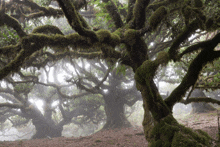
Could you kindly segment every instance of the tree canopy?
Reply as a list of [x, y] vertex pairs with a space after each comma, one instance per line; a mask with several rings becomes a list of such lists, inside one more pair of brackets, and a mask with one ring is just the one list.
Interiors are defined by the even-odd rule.
[[[55, 8], [47, 6], [52, 1], [47, 1], [44, 3], [38, 3], [28, 0], [1, 1], [0, 26], [4, 31], [4, 27], [14, 30], [12, 34], [17, 34], [17, 39], [3, 42], [0, 48], [1, 60], [0, 79], [3, 80], [7, 77], [26, 68], [39, 68], [44, 67], [47, 63], [59, 60], [67, 56], [71, 58], [83, 58], [90, 59], [97, 58], [119, 63], [131, 67], [135, 74], [134, 76], [137, 88], [141, 93], [144, 105], [143, 105], [145, 113], [143, 123], [146, 138], [149, 142], [151, 146], [210, 146], [210, 137], [200, 131], [195, 132], [187, 128], [180, 125], [172, 116], [172, 108], [177, 102], [184, 101], [183, 97], [190, 88], [194, 88], [204, 67], [209, 63], [219, 59], [220, 55], [218, 48], [220, 37], [219, 29], [220, 25], [220, 4], [219, 0], [139, 0], [129, 0], [125, 2], [111, 0], [93, 1], [90, 4], [85, 1], [57, 0], [59, 6]], [[165, 100], [163, 100], [153, 79], [160, 68], [172, 62], [181, 63], [184, 56], [195, 55], [190, 60], [189, 66], [180, 83]], [[56, 26], [52, 25], [43, 25], [36, 27], [32, 30], [24, 30], [24, 24], [28, 21], [45, 17], [50, 17], [59, 18], [64, 16], [75, 33], [65, 34]], [[96, 14], [103, 14], [98, 16], [103, 19], [106, 17], [109, 24], [113, 23], [112, 28], [97, 28], [88, 24], [80, 11], [83, 7], [87, 9], [87, 5], [92, 5]], [[209, 39], [196, 42], [191, 41], [195, 35], [201, 35], [205, 33], [214, 33], [213, 37]], [[207, 97], [198, 99], [199, 101], [219, 103], [219, 101]], [[5, 104], [1, 106], [9, 106], [13, 108], [21, 107], [19, 101], [16, 105]], [[193, 102], [198, 100], [194, 98], [187, 98], [186, 102]], [[0, 37], [5, 38], [13, 35], [7, 34]], [[97, 2], [101, 3], [98, 6]]]

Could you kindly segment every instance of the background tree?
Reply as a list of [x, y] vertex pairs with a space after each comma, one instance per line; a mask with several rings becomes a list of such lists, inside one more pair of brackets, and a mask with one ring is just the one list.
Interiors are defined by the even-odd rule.
[[[141, 96], [136, 89], [133, 77], [133, 72], [125, 66], [115, 65], [118, 67], [112, 67], [110, 65], [98, 60], [91, 60], [87, 61], [83, 60], [81, 61], [82, 66], [77, 65], [79, 64], [72, 63], [73, 69], [75, 67], [78, 78], [71, 77], [68, 81], [76, 84], [79, 89], [84, 90], [90, 93], [102, 95], [104, 101], [104, 105], [106, 116], [106, 123], [103, 128], [104, 129], [116, 128], [127, 127], [131, 126], [130, 122], [127, 120], [125, 112], [125, 105], [130, 107], [134, 105], [138, 100], [141, 100]], [[101, 80], [100, 77], [105, 77]], [[121, 74], [124, 72], [126, 74]]]

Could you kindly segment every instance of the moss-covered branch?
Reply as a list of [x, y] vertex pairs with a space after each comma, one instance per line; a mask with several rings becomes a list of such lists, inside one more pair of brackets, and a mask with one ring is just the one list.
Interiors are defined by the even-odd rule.
[[31, 14], [25, 15], [27, 14], [22, 14], [26, 17], [25, 18], [31, 19], [38, 18], [44, 16], [48, 16], [59, 17], [63, 16], [63, 14], [62, 10], [53, 8], [51, 7], [44, 7], [40, 6], [36, 3], [34, 1], [28, 0], [22, 0], [24, 1], [16, 0], [12, 1], [18, 4], [21, 4], [31, 8], [31, 10], [35, 10], [38, 10], [38, 12], [35, 12], [33, 11], [33, 14], [32, 11], [31, 12]]
[[159, 2], [157, 1], [152, 2], [147, 8], [147, 9], [151, 9], [155, 11], [157, 9], [162, 6], [166, 6], [171, 4], [174, 3], [178, 3], [178, 0], [166, 0], [162, 1]]
[[79, 35], [86, 37], [89, 37], [90, 38], [92, 42], [98, 42], [99, 40], [97, 36], [94, 32], [83, 27], [81, 20], [80, 21], [79, 12], [78, 14], [74, 6], [69, 0], [57, 0], [65, 15], [70, 25], [75, 31], [79, 33]]
[[148, 5], [150, 1], [151, 0], [136, 0], [136, 1], [133, 11], [134, 17], [135, 29], [139, 29], [138, 30], [144, 27], [146, 19], [146, 8]]
[[38, 33], [49, 34], [47, 33], [52, 34], [57, 34], [64, 35], [58, 27], [51, 25], [43, 25], [45, 26], [40, 26], [36, 28], [31, 32], [34, 33]]
[[4, 13], [0, 13], [0, 27], [4, 25], [8, 25], [6, 26], [13, 28], [15, 31], [16, 29], [16, 31], [20, 38], [21, 38], [27, 35], [22, 29], [22, 28], [18, 21], [12, 17]]
[[220, 43], [219, 39], [220, 33], [218, 33], [215, 37], [209, 40], [201, 42], [198, 43], [189, 47], [182, 52], [179, 56], [180, 59], [183, 55], [190, 53], [191, 53], [197, 50], [205, 47], [206, 46], [211, 46], [209, 45], [213, 43], [211, 42], [219, 42]]
[[107, 10], [113, 20], [116, 27], [117, 28], [119, 28], [123, 26], [123, 23], [121, 17], [118, 12], [118, 10], [116, 6], [112, 0], [102, 0], [103, 2], [107, 4], [106, 7]]
[[192, 62], [190, 65], [186, 75], [184, 77], [181, 83], [171, 94], [165, 101], [171, 110], [175, 103], [181, 101], [187, 90], [196, 83], [197, 80], [201, 70], [202, 70], [203, 66], [212, 61], [220, 57], [220, 52], [218, 51], [214, 51], [214, 48], [218, 45], [220, 38], [220, 34], [218, 34], [212, 39], [213, 40], [208, 42], [210, 43], [206, 46], [203, 46], [203, 49]]
[[128, 0], [128, 13], [126, 19], [127, 24], [132, 18], [133, 16], [133, 11], [136, 0]]
[[211, 103], [220, 105], [220, 101], [213, 98], [205, 97], [192, 97], [187, 100], [181, 100], [180, 102], [184, 104], [189, 104], [193, 102], [200, 102]]
[[194, 32], [198, 27], [198, 22], [199, 21], [195, 20], [192, 22], [183, 29], [182, 33], [180, 33], [174, 41], [172, 45], [169, 50], [169, 54], [171, 59], [175, 61], [176, 59], [177, 61], [177, 56], [178, 52], [177, 50], [179, 49], [179, 45], [184, 41], [192, 34], [194, 33]]
[[19, 43], [15, 45], [3, 46], [5, 47], [0, 47], [0, 54], [3, 55], [8, 56], [8, 57], [12, 55], [12, 53], [16, 53], [20, 51], [21, 49], [21, 44]]
[[[63, 48], [70, 46], [75, 50], [79, 48], [82, 49], [86, 49], [88, 50], [92, 47], [98, 48], [99, 51], [101, 51], [102, 50], [104, 54], [103, 58], [108, 58], [108, 57], [117, 59], [121, 58], [121, 56], [120, 52], [115, 51], [114, 48], [116, 45], [120, 43], [120, 39], [118, 35], [108, 32], [101, 30], [97, 32], [97, 36], [99, 37], [100, 42], [98, 43], [94, 43], [92, 44], [90, 39], [85, 37], [83, 37], [76, 33], [72, 34], [66, 36], [58, 34], [54, 35], [49, 35], [37, 33], [35, 34], [31, 34], [26, 37], [23, 37], [21, 42], [20, 45], [16, 45], [15, 47], [20, 46], [20, 48], [22, 48], [14, 60], [13, 60], [0, 70], [0, 79], [2, 79], [10, 73], [18, 71], [26, 59], [28, 59], [32, 54], [41, 49], [48, 46], [53, 48], [57, 48], [61, 50], [60, 51], [64, 52]], [[74, 56], [76, 57], [80, 57], [78, 56], [90, 58], [100, 57], [101, 53], [100, 52], [77, 52], [73, 51], [74, 52], [70, 52], [72, 57]], [[36, 28], [34, 32], [40, 32], [45, 26], [37, 28]], [[54, 31], [54, 29], [52, 26], [52, 31]], [[103, 45], [105, 46], [103, 49]]]

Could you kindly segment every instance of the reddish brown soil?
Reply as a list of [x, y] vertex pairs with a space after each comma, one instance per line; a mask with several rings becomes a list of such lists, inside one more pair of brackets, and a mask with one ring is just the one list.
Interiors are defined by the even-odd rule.
[[[122, 129], [108, 130], [96, 133], [92, 135], [84, 137], [80, 137], [76, 138], [72, 137], [71, 138], [63, 137], [48, 139], [42, 139], [15, 141], [11, 141], [0, 142], [0, 147], [146, 147], [149, 145], [148, 144], [144, 137], [142, 127], [137, 127], [135, 128], [126, 128]], [[218, 127], [217, 126], [217, 118], [216, 111], [214, 112], [199, 114], [189, 115], [186, 117], [178, 120], [181, 124], [185, 124], [184, 125], [194, 129], [201, 129], [205, 131], [212, 137], [217, 140]]]

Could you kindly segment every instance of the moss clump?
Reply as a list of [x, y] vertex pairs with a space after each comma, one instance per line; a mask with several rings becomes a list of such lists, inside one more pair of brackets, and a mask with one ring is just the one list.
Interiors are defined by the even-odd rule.
[[98, 36], [100, 42], [107, 43], [109, 42], [111, 35], [110, 31], [102, 29], [98, 30], [96, 33]]
[[167, 13], [166, 7], [162, 6], [158, 8], [150, 18], [150, 23], [149, 21], [150, 24], [150, 28], [151, 26], [152, 30], [155, 30], [163, 18], [165, 18], [165, 16], [166, 16], [168, 12]]
[[98, 36], [100, 42], [108, 44], [112, 46], [113, 47], [114, 47], [120, 43], [120, 37], [115, 33], [111, 33], [111, 32], [107, 30], [102, 29], [100, 30], [99, 30], [96, 32]]
[[58, 34], [63, 35], [63, 34], [58, 27], [50, 25], [43, 25], [45, 26], [40, 26], [36, 28], [31, 32], [33, 33], [37, 33], [50, 34], [48, 33], [54, 34]]
[[114, 33], [112, 33], [111, 36], [109, 43], [112, 47], [114, 47], [120, 43], [120, 39], [119, 35], [118, 35]]
[[140, 83], [141, 84], [145, 84], [146, 82], [147, 81], [154, 76], [157, 68], [158, 67], [156, 63], [152, 61], [146, 60], [148, 61], [146, 61], [138, 68], [137, 69], [135, 73], [135, 78], [136, 82]]
[[167, 52], [163, 51], [161, 51], [160, 53], [159, 51], [156, 61], [157, 64], [161, 64], [166, 65], [168, 63], [169, 59], [169, 54]]
[[116, 35], [117, 35], [121, 38], [123, 34], [123, 29], [122, 28], [118, 28], [115, 32], [112, 33]]
[[124, 39], [128, 45], [133, 46], [136, 42], [137, 33], [136, 30], [132, 29], [129, 29], [125, 31], [124, 35]]

